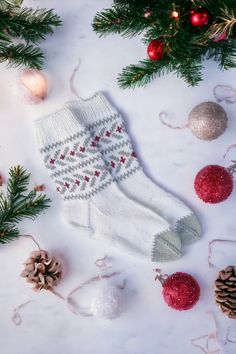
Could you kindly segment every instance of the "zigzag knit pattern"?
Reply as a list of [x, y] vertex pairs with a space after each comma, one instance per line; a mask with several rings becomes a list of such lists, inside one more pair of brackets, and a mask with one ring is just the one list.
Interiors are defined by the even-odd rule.
[[62, 141], [46, 146], [40, 150], [44, 157], [44, 162], [46, 166], [51, 172], [51, 176], [57, 185], [57, 189], [63, 196], [65, 200], [76, 199], [87, 199], [108, 186], [113, 181], [97, 149], [96, 141], [84, 131], [83, 131], [69, 137]]

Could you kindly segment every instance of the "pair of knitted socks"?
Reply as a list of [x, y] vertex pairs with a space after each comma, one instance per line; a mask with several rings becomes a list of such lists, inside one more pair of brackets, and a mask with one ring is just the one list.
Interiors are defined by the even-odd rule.
[[135, 256], [159, 262], [177, 260], [182, 254], [183, 246], [193, 243], [200, 237], [201, 229], [199, 221], [190, 209], [181, 201], [152, 182], [143, 172], [132, 146], [131, 141], [126, 131], [122, 118], [101, 92], [97, 94], [89, 99], [69, 102], [60, 110], [36, 121], [36, 128], [40, 151], [43, 155], [44, 162], [64, 199], [64, 211], [69, 222], [79, 227], [88, 227], [91, 231], [91, 237], [103, 240], [118, 248]]

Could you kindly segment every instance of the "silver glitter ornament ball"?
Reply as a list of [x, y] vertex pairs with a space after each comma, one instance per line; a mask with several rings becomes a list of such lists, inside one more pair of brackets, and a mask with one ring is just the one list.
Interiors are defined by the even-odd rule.
[[203, 102], [193, 108], [188, 117], [189, 127], [193, 134], [198, 138], [202, 140], [213, 140], [217, 138], [224, 133], [227, 127], [227, 123], [228, 119], [225, 110], [218, 104], [214, 102]]

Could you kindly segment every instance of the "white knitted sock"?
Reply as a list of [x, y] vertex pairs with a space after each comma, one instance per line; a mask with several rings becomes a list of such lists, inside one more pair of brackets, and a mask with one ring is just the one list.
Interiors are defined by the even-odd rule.
[[199, 239], [201, 232], [201, 226], [198, 219], [190, 209], [180, 200], [164, 190], [148, 178], [143, 171], [137, 159], [130, 139], [126, 131], [123, 120], [116, 110], [107, 100], [102, 93], [98, 93], [90, 99], [69, 102], [65, 105], [76, 115], [78, 120], [84, 127], [89, 129], [95, 143], [102, 154], [108, 169], [126, 195], [151, 209], [168, 221], [171, 225], [181, 237], [183, 245], [191, 244]]
[[[140, 205], [127, 197], [121, 192], [108, 170], [97, 147], [96, 139], [92, 138], [88, 130], [84, 129], [68, 108], [57, 112], [36, 121], [37, 136], [41, 153], [43, 154], [44, 162], [64, 199], [66, 215], [69, 221], [75, 225], [87, 227], [93, 230], [92, 237], [108, 242], [131, 255], [154, 261], [170, 261], [181, 257], [181, 242], [178, 234], [174, 232], [166, 221], [147, 208]], [[86, 116], [87, 111], [81, 108], [81, 114]]]

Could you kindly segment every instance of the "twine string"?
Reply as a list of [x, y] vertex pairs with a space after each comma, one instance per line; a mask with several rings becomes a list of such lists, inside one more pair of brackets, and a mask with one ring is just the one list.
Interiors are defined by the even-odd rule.
[[155, 282], [156, 281], [158, 280], [161, 284], [162, 286], [168, 278], [170, 276], [167, 274], [163, 274], [161, 269], [158, 268], [153, 270], [156, 272]]
[[28, 238], [32, 240], [38, 248], [40, 252], [42, 250], [39, 244], [33, 236], [28, 234], [25, 234], [20, 237], [27, 238]]
[[[195, 338], [191, 340], [191, 344], [196, 347], [200, 349], [201, 349], [202, 352], [206, 354], [220, 354], [220, 347], [218, 339], [218, 336], [217, 325], [215, 317], [211, 312], [207, 312], [207, 315], [209, 315], [212, 317], [214, 325], [214, 330], [208, 334]], [[210, 344], [212, 341], [212, 340], [216, 342], [217, 347], [215, 350], [211, 350], [210, 348]], [[205, 339], [205, 341], [204, 345], [202, 345], [198, 344], [199, 340], [202, 340]]]
[[30, 303], [35, 302], [32, 300], [30, 300], [23, 303], [13, 310], [13, 314], [11, 318], [11, 319], [16, 326], [19, 326], [22, 322], [22, 318], [20, 314], [20, 310], [24, 307]]
[[161, 123], [165, 126], [174, 130], [182, 130], [189, 127], [189, 123], [187, 123], [182, 126], [174, 126], [166, 121], [166, 120], [168, 117], [168, 113], [166, 111], [162, 111], [159, 115], [159, 119]]
[[73, 94], [79, 99], [81, 99], [81, 98], [78, 93], [76, 87], [75, 89], [74, 81], [78, 70], [80, 66], [80, 60], [78, 60], [78, 62], [76, 66], [73, 71], [69, 81], [70, 85], [70, 89]]
[[236, 241], [234, 240], [215, 239], [213, 239], [213, 240], [209, 242], [208, 249], [209, 247], [208, 258], [208, 264], [210, 268], [217, 268], [212, 262], [212, 246], [217, 243], [236, 243]]
[[224, 101], [231, 104], [236, 103], [236, 91], [232, 86], [226, 85], [216, 85], [213, 90], [214, 95], [216, 99], [218, 102], [222, 102]]

